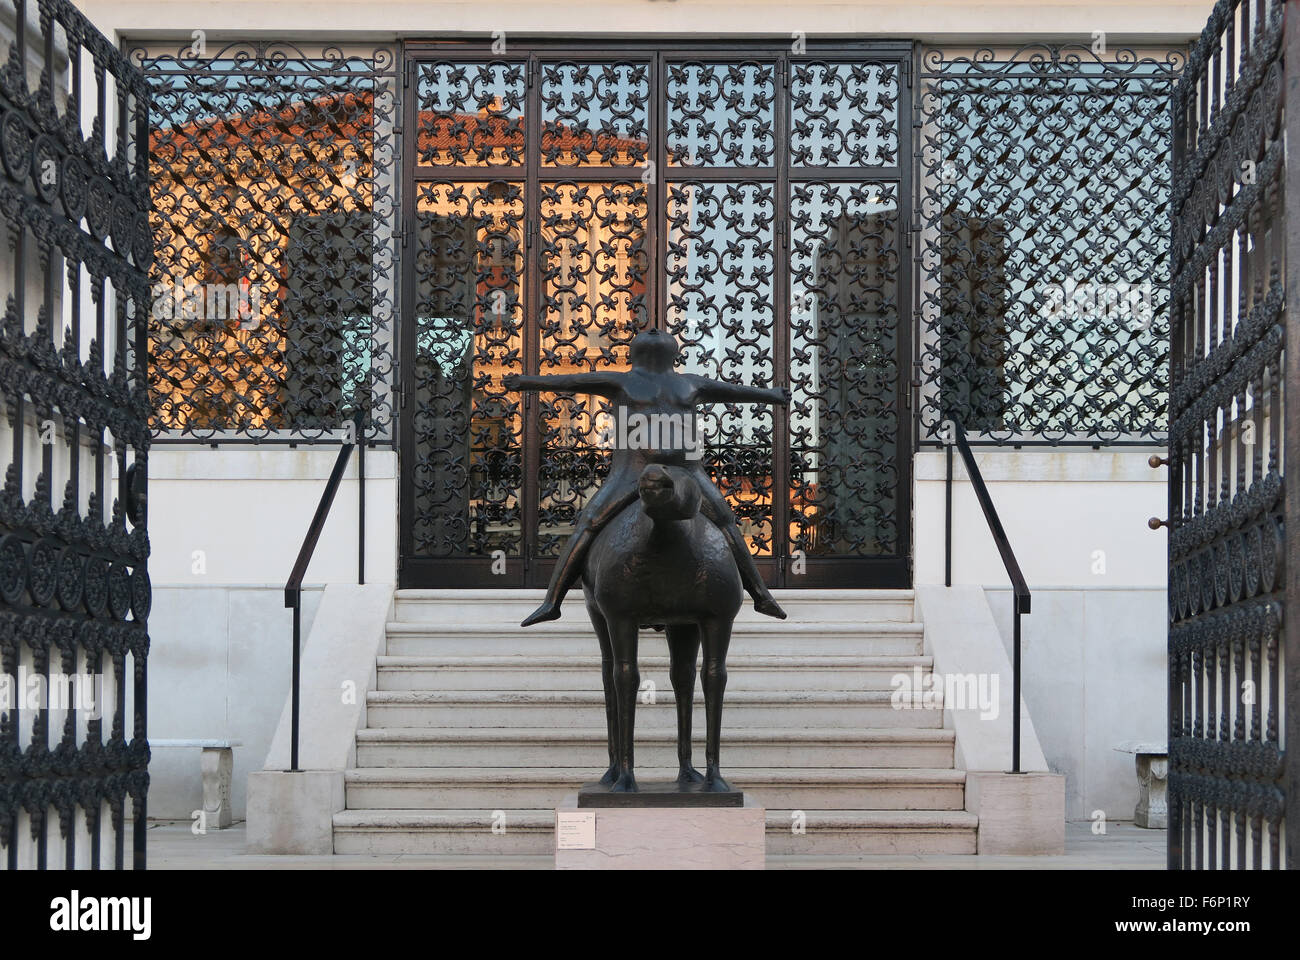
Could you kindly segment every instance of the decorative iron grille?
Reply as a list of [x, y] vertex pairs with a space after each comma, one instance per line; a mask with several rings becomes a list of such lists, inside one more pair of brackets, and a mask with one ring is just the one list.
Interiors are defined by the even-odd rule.
[[1300, 627], [1285, 616], [1296, 609], [1295, 533], [1287, 529], [1288, 514], [1300, 509], [1300, 493], [1285, 486], [1284, 472], [1300, 455], [1294, 423], [1300, 378], [1286, 345], [1297, 329], [1293, 312], [1286, 309], [1287, 273], [1300, 266], [1294, 193], [1286, 197], [1285, 125], [1300, 131], [1293, 113], [1283, 122], [1286, 82], [1284, 43], [1294, 51], [1300, 32], [1285, 28], [1280, 0], [1227, 0], [1217, 4], [1173, 97], [1174, 170], [1169, 539], [1169, 867], [1279, 869], [1300, 861], [1299, 769], [1289, 754], [1300, 736]]
[[413, 233], [404, 268], [407, 310], [402, 337], [403, 540], [401, 581], [405, 586], [543, 585], [575, 519], [610, 467], [612, 407], [597, 398], [550, 392], [522, 397], [503, 385], [511, 373], [575, 373], [627, 365], [627, 343], [647, 324], [672, 331], [682, 347], [681, 370], [757, 386], [790, 385], [790, 408], [718, 403], [700, 415], [705, 464], [733, 509], [764, 575], [781, 586], [907, 584], [910, 430], [906, 409], [910, 300], [906, 185], [911, 182], [910, 44], [810, 44], [806, 55], [791, 56], [784, 43], [742, 43], [715, 50], [606, 43], [537, 42], [498, 55], [472, 42], [409, 43], [405, 124], [416, 132], [404, 198]]
[[150, 245], [147, 155], [148, 88], [139, 72], [65, 0], [0, 2], [0, 208], [6, 240], [0, 278], [6, 309], [0, 328], [0, 449], [10, 450], [0, 502], [0, 838], [10, 868], [125, 866], [128, 805], [133, 816], [133, 866], [144, 867], [149, 750], [146, 733], [146, 666], [150, 599], [145, 504], [149, 403], [144, 370], [144, 318], [148, 310]]
[[916, 227], [920, 232], [916, 318], [920, 441], [938, 440], [944, 418], [959, 419], [975, 443], [1153, 442], [1166, 430], [1169, 245], [1166, 228], [1170, 188], [1168, 101], [1185, 56], [1178, 50], [1148, 51], [1034, 44], [1015, 49], [922, 49], [915, 91], [917, 107]]
[[149, 78], [154, 102], [149, 144], [155, 257], [150, 325], [151, 391], [157, 439], [288, 440], [338, 439], [361, 409], [370, 440], [391, 438], [393, 409], [398, 90], [393, 49], [306, 48], [282, 43], [235, 43], [209, 52], [198, 41], [179, 50], [133, 47], [128, 53]]

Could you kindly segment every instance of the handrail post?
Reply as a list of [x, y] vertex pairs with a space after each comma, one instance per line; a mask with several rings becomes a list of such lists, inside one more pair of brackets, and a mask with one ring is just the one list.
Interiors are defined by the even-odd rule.
[[358, 406], [355, 416], [357, 450], [358, 454], [358, 481], [359, 485], [358, 502], [358, 585], [365, 585], [365, 550], [366, 546], [365, 505], [365, 489], [366, 485], [365, 464], [366, 441], [364, 431], [364, 409]]
[[952, 528], [953, 524], [952, 501], [954, 465], [953, 460], [953, 444], [956, 439], [950, 437], [945, 447], [946, 455], [945, 519], [945, 587], [952, 587]]
[[1031, 595], [965, 434], [964, 428], [954, 416], [944, 422], [951, 425], [951, 443], [948, 447], [946, 550], [946, 585], [951, 586], [951, 538], [952, 516], [951, 498], [952, 478], [952, 445], [956, 446], [966, 467], [969, 479], [1012, 584], [1013, 604], [1013, 636], [1012, 773], [1021, 773], [1021, 691], [1022, 677], [1021, 614], [1030, 612]]
[[1021, 773], [1021, 709], [1020, 705], [1021, 689], [1021, 610], [1019, 597], [1013, 596], [1014, 612], [1013, 627], [1013, 740], [1012, 773]]
[[300, 626], [301, 594], [299, 589], [292, 608], [293, 622], [293, 635], [291, 701], [291, 772], [297, 772], [299, 768], [299, 729], [300, 707]]
[[[291, 773], [299, 770], [299, 759], [301, 643], [301, 601], [302, 583], [328, 516], [354, 446], [360, 444], [364, 438], [358, 435], [350, 442], [345, 438], [318, 504], [310, 526], [298, 553], [293, 570], [285, 586], [285, 606], [293, 610], [291, 698]], [[359, 561], [358, 578], [361, 583], [364, 575], [364, 469], [362, 466], [359, 530]], [[358, 410], [357, 423], [360, 431], [361, 414]]]

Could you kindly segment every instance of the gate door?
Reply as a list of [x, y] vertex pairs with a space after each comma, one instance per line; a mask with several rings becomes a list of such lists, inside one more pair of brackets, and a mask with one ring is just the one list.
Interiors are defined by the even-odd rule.
[[907, 44], [824, 47], [793, 55], [788, 45], [664, 48], [604, 43], [590, 47], [510, 47], [507, 54], [461, 44], [408, 44], [406, 64], [403, 319], [401, 351], [402, 586], [543, 586], [579, 512], [609, 470], [609, 404], [586, 396], [511, 393], [501, 383], [509, 373], [565, 373], [627, 366], [627, 343], [644, 326], [665, 327], [683, 344], [682, 370], [755, 385], [791, 387], [790, 410], [742, 404], [713, 406], [704, 417], [707, 467], [731, 503], [769, 584], [785, 586], [909, 586], [910, 457], [905, 399], [910, 339], [899, 318], [911, 316], [905, 184], [910, 183], [910, 48]]

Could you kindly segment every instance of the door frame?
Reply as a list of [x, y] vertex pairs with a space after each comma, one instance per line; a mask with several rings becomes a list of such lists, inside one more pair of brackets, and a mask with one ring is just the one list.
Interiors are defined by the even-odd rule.
[[[538, 480], [539, 430], [529, 428], [539, 412], [536, 393], [522, 395], [521, 556], [508, 558], [505, 572], [492, 572], [492, 557], [432, 557], [415, 555], [413, 525], [403, 520], [415, 515], [415, 487], [402, 467], [412, 462], [415, 439], [410, 397], [414, 379], [407, 365], [415, 353], [415, 246], [411, 241], [416, 220], [417, 182], [433, 180], [509, 180], [524, 185], [525, 266], [520, 280], [524, 315], [522, 342], [524, 373], [536, 372], [540, 328], [532, 322], [542, 307], [541, 283], [532, 261], [541, 231], [537, 215], [540, 181], [639, 182], [642, 167], [581, 166], [548, 168], [540, 166], [540, 63], [568, 60], [599, 63], [636, 57], [651, 63], [647, 137], [657, 172], [648, 192], [644, 235], [647, 255], [646, 300], [649, 326], [666, 327], [663, 221], [667, 214], [667, 108], [665, 65], [676, 61], [704, 59], [714, 62], [759, 60], [776, 65], [773, 165], [762, 168], [690, 167], [676, 177], [707, 183], [753, 181], [772, 184], [775, 200], [772, 227], [777, 246], [774, 258], [773, 383], [789, 383], [790, 312], [789, 219], [791, 168], [788, 157], [789, 63], [868, 57], [898, 64], [898, 163], [892, 167], [799, 167], [797, 179], [841, 184], [865, 179], [898, 184], [895, 358], [896, 362], [895, 554], [886, 556], [804, 558], [799, 576], [788, 553], [788, 506], [791, 468], [788, 450], [776, 452], [789, 439], [786, 408], [773, 408], [772, 556], [755, 558], [766, 583], [785, 588], [885, 588], [912, 586], [914, 416], [911, 378], [914, 343], [913, 107], [914, 49], [913, 41], [806, 41], [806, 53], [795, 55], [788, 39], [731, 41], [648, 37], [620, 40], [581, 40], [539, 37], [508, 45], [504, 53], [493, 53], [491, 41], [408, 39], [399, 42], [403, 93], [401, 106], [399, 312], [397, 345], [398, 575], [400, 588], [509, 588], [546, 586], [556, 560], [533, 555], [537, 541]], [[519, 167], [486, 167], [479, 173], [453, 167], [416, 168], [417, 63], [446, 58], [521, 62], [526, 72], [524, 163]]]

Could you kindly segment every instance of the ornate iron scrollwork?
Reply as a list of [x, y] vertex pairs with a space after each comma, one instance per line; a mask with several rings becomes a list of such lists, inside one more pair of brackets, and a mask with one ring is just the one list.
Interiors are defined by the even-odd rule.
[[1288, 559], [1284, 470], [1289, 457], [1285, 396], [1300, 388], [1286, 378], [1286, 339], [1295, 326], [1285, 308], [1283, 241], [1291, 214], [1283, 197], [1283, 2], [1234, 0], [1217, 5], [1173, 95], [1173, 252], [1170, 305], [1172, 344], [1169, 413], [1169, 867], [1279, 869], [1296, 856], [1300, 819], [1295, 796], [1287, 793], [1287, 753], [1281, 744], [1300, 735], [1294, 704], [1283, 702], [1298, 665], [1283, 661], [1287, 592], [1282, 572]]
[[474, 183], [434, 181], [420, 184], [416, 205], [414, 345], [409, 355], [415, 408], [410, 412], [415, 443], [410, 482], [414, 489], [412, 533], [416, 554], [435, 557], [472, 555], [518, 557], [523, 547], [519, 505], [522, 486], [522, 403], [502, 386], [504, 376], [521, 371], [524, 204], [522, 185], [505, 181]]
[[280, 43], [236, 43], [215, 50], [132, 48], [128, 55], [148, 76], [154, 103], [149, 149], [153, 201], [150, 216], [156, 258], [151, 275], [154, 296], [150, 315], [151, 393], [158, 439], [289, 440], [337, 439], [361, 408], [370, 439], [392, 437], [396, 281], [396, 148], [399, 86], [392, 49], [308, 48]]
[[[126, 518], [127, 473], [142, 487], [150, 441], [145, 329], [151, 299], [147, 274], [152, 259], [147, 160], [149, 89], [142, 75], [66, 0], [8, 1], [2, 19], [29, 25], [8, 43], [7, 61], [0, 69], [0, 203], [11, 283], [0, 329], [0, 402], [15, 438], [0, 494], [0, 766], [0, 844], [10, 866], [99, 867], [110, 850], [114, 866], [125, 867], [125, 798], [132, 798], [134, 866], [144, 866], [148, 750], [145, 724], [149, 546], [143, 500]], [[103, 732], [101, 681], [115, 685], [109, 737]], [[120, 583], [138, 584], [135, 606], [121, 604]], [[89, 863], [79, 861], [82, 831], [89, 831]], [[101, 811], [112, 810], [111, 838], [103, 838]], [[136, 715], [126, 721], [129, 688]]]
[[405, 575], [414, 583], [537, 583], [609, 464], [610, 410], [593, 398], [545, 393], [526, 402], [500, 385], [508, 373], [570, 373], [624, 365], [629, 339], [644, 325], [663, 325], [683, 344], [683, 365], [712, 377], [766, 386], [789, 383], [794, 393], [789, 414], [749, 405], [718, 405], [701, 418], [705, 461], [756, 553], [779, 572], [787, 559], [826, 561], [818, 582], [870, 582], [879, 566], [834, 573], [838, 561], [886, 561], [879, 582], [907, 582], [902, 378], [911, 342], [899, 330], [909, 285], [902, 207], [910, 150], [903, 48], [876, 55], [795, 58], [757, 44], [716, 57], [673, 51], [576, 55], [519, 46], [495, 60], [440, 44], [413, 53], [417, 229], [411, 263], [416, 331], [404, 341], [412, 394], [410, 539], [403, 555], [438, 573]]
[[[713, 378], [770, 387], [776, 383], [776, 203], [775, 184], [762, 182], [716, 183], [681, 181], [668, 183], [668, 231], [665, 267], [667, 326], [683, 347], [683, 369]], [[706, 466], [719, 489], [730, 502], [756, 556], [772, 556], [775, 533], [773, 510], [773, 414], [771, 408], [728, 403], [715, 406], [698, 418], [705, 443]]]
[[901, 265], [900, 192], [898, 183], [876, 182], [830, 183], [812, 181], [791, 185], [791, 387], [795, 397], [790, 416], [791, 484], [790, 524], [793, 547], [808, 556], [867, 556], [898, 553], [900, 532], [895, 496], [900, 480], [897, 467], [901, 413], [898, 402], [899, 274]]
[[923, 386], [918, 413], [921, 440], [934, 440], [945, 417], [959, 418], [975, 443], [1152, 442], [1166, 429], [1169, 242], [1164, 220], [1171, 190], [1169, 98], [1185, 57], [1180, 51], [1116, 49], [1096, 54], [1088, 46], [1035, 44], [1012, 50], [922, 50], [916, 91], [920, 141], [916, 202], [922, 269], [918, 302]]

